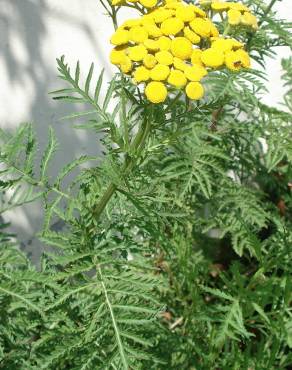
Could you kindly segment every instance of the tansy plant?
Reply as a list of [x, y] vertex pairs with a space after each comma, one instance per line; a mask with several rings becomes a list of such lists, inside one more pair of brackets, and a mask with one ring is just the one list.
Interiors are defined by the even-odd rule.
[[[283, 79], [287, 93], [283, 96], [284, 109], [267, 106], [261, 98], [266, 89], [266, 63], [277, 54], [277, 47], [292, 48], [291, 24], [277, 18], [273, 7], [278, 1], [246, 0], [242, 3], [202, 0], [195, 3], [149, 0], [100, 2], [113, 24], [111, 62], [118, 67], [118, 72], [106, 86], [102, 72], [95, 81], [93, 64], [83, 82], [80, 63], [73, 72], [63, 58], [58, 59], [58, 71], [66, 86], [52, 93], [55, 100], [79, 105], [80, 109], [63, 119], [73, 120], [75, 129], [88, 131], [102, 148], [102, 155], [84, 155], [73, 159], [53, 177], [50, 168], [55, 152], [63, 150], [58, 144], [53, 128], [49, 128], [49, 139], [46, 148], [39, 146], [32, 124], [23, 124], [13, 133], [0, 130], [0, 369], [9, 370], [100, 370], [167, 370], [171, 369], [202, 370], [288, 370], [292, 367], [291, 254], [292, 236], [292, 159], [291, 124], [292, 58], [288, 56], [282, 61]], [[9, 233], [6, 210], [41, 200], [44, 225], [37, 236], [44, 249], [41, 259], [32, 263], [18, 247], [17, 239]], [[120, 24], [119, 16], [122, 6], [137, 10], [137, 17]]]

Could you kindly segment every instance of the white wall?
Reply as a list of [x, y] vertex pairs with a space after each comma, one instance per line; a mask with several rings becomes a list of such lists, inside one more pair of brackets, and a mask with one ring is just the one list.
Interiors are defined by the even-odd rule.
[[[72, 111], [73, 107], [52, 100], [48, 92], [64, 86], [57, 78], [56, 64], [55, 59], [64, 54], [69, 64], [73, 66], [80, 59], [83, 73], [88, 69], [92, 61], [96, 64], [96, 73], [105, 67], [105, 76], [108, 81], [115, 70], [108, 62], [108, 56], [110, 48], [108, 39], [113, 30], [110, 19], [106, 17], [98, 0], [0, 0], [0, 126], [6, 128], [12, 128], [25, 121], [32, 121], [37, 131], [41, 146], [45, 145], [48, 127], [51, 123], [56, 130], [58, 138], [61, 143], [61, 153], [57, 154], [55, 173], [60, 165], [68, 162], [74, 157], [83, 153], [97, 153], [100, 145], [91, 137], [83, 132], [73, 130], [68, 122], [60, 121], [61, 117]], [[6, 217], [13, 221], [13, 228], [24, 242], [29, 244], [33, 234], [38, 230], [41, 222], [40, 208], [38, 204], [13, 211]], [[279, 53], [277, 59], [268, 63], [271, 78], [269, 84], [269, 92], [264, 100], [269, 104], [275, 104], [280, 103], [283, 89], [280, 80], [281, 69], [280, 64], [281, 57], [286, 56], [289, 50], [283, 48]], [[292, 14], [292, 0], [284, 0], [276, 5], [280, 15], [284, 18]], [[126, 18], [131, 14], [128, 10], [124, 10], [121, 18]], [[31, 250], [35, 242], [33, 238]]]

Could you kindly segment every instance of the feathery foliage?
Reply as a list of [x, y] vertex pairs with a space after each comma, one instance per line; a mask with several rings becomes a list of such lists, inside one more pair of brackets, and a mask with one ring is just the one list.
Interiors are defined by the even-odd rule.
[[[102, 72], [94, 82], [93, 64], [83, 82], [79, 62], [73, 72], [62, 57], [58, 61], [59, 76], [66, 83], [63, 88], [52, 93], [53, 98], [65, 103], [82, 104], [82, 109], [63, 119], [74, 120], [74, 128], [91, 131], [103, 146], [103, 157], [85, 155], [74, 159], [53, 177], [50, 171], [56, 150], [60, 150], [54, 131], [50, 127], [47, 147], [40, 153], [32, 124], [23, 124], [13, 133], [0, 131], [0, 320], [0, 369], [156, 369], [289, 369], [292, 365], [291, 277], [292, 241], [292, 161], [291, 120], [292, 57], [282, 61], [284, 83], [287, 91], [283, 110], [265, 105], [261, 99], [266, 90], [266, 73], [261, 69], [237, 73], [219, 71], [209, 74], [206, 80], [206, 97], [194, 105], [179, 96], [168, 98], [165, 105], [153, 105], [145, 101], [127, 77], [117, 74], [106, 87]], [[6, 211], [40, 199], [43, 203], [43, 226], [37, 236], [46, 247], [37, 270], [19, 248], [15, 236], [9, 234], [4, 218]], [[278, 20], [272, 8], [263, 1], [243, 1], [252, 8], [260, 20], [259, 32], [248, 35], [248, 47], [258, 66], [264, 66], [268, 58], [275, 56], [278, 45], [292, 47], [290, 24]], [[53, 225], [57, 222], [63, 226], [57, 232]]]

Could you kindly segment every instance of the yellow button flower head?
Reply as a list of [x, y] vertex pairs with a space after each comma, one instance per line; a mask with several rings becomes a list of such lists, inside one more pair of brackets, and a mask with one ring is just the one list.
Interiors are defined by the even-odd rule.
[[249, 55], [248, 54], [245, 50], [241, 49], [240, 49], [235, 52], [240, 59], [241, 60], [241, 64], [243, 68], [250, 68], [251, 64]]
[[150, 69], [154, 68], [154, 67], [157, 63], [157, 62], [156, 58], [152, 55], [150, 54], [148, 54], [144, 57], [143, 62], [143, 63], [145, 67]]
[[193, 30], [196, 33], [200, 36], [206, 38], [210, 36], [211, 30], [211, 26], [212, 24], [210, 20], [201, 18], [195, 18], [191, 23], [190, 21], [190, 26]]
[[168, 82], [172, 85], [179, 88], [185, 86], [187, 82], [187, 80], [183, 72], [179, 70], [175, 70], [175, 69], [171, 71], [169, 76], [168, 78]]
[[125, 49], [123, 49], [113, 48], [110, 54], [110, 60], [112, 64], [118, 65], [122, 63], [125, 59], [126, 55], [125, 53]]
[[167, 9], [176, 9], [180, 7], [184, 6], [182, 1], [175, 1], [177, 0], [172, 1], [168, 1], [166, 0], [165, 3], [166, 3], [164, 7]]
[[138, 46], [133, 46], [128, 48], [128, 55], [131, 60], [134, 61], [139, 62], [137, 61], [142, 61], [147, 54], [147, 50], [145, 46], [143, 45], [136, 45]]
[[250, 66], [250, 59], [248, 53], [243, 50], [239, 49], [240, 50], [227, 52], [225, 55], [225, 63], [228, 69], [232, 70], [233, 71], [238, 71], [242, 69], [243, 68], [249, 68]]
[[228, 3], [224, 2], [214, 1], [211, 3], [211, 8], [216, 11], [221, 12], [229, 9], [229, 7]]
[[183, 37], [177, 37], [173, 39], [171, 43], [171, 51], [174, 56], [179, 58], [185, 60], [190, 58], [192, 53], [192, 44], [187, 38]]
[[214, 40], [211, 45], [213, 49], [217, 49], [223, 52], [224, 54], [224, 52], [232, 50], [233, 46], [232, 40], [231, 39], [217, 38], [219, 39]]
[[241, 13], [240, 11], [231, 9], [231, 10], [228, 11], [228, 23], [231, 25], [239, 25], [241, 21]]
[[129, 31], [121, 29], [118, 29], [113, 35], [111, 38], [111, 43], [114, 45], [120, 45], [127, 44], [129, 40]]
[[186, 87], [186, 93], [189, 98], [193, 100], [197, 100], [201, 99], [204, 95], [204, 89], [202, 85], [198, 82], [190, 82]]
[[224, 52], [218, 49], [214, 48], [209, 48], [202, 52], [201, 57], [201, 59], [204, 65], [208, 67], [218, 68], [224, 64]]
[[239, 12], [249, 11], [248, 7], [247, 7], [244, 5], [240, 3], [230, 2], [227, 4], [229, 5], [229, 9], [234, 10], [241, 11]]
[[171, 39], [169, 37], [165, 36], [161, 36], [157, 41], [159, 45], [159, 49], [162, 50], [170, 50], [171, 46]]
[[158, 64], [151, 70], [150, 71], [150, 78], [153, 80], [158, 81], [162, 81], [166, 80], [170, 72], [170, 68], [168, 66], [160, 64]]
[[191, 59], [191, 63], [195, 65], [202, 65], [201, 54], [202, 56], [202, 50], [198, 49], [194, 49], [192, 52]]
[[140, 26], [134, 26], [136, 27], [132, 27], [129, 32], [129, 40], [137, 43], [141, 43], [148, 39], [148, 34], [147, 30], [144, 27]]
[[125, 58], [121, 64], [120, 65], [121, 71], [126, 74], [128, 74], [132, 69], [132, 62], [130, 58], [129, 57], [125, 57]]
[[159, 27], [158, 27], [154, 24], [145, 24], [144, 26], [148, 33], [150, 37], [154, 37], [154, 38], [158, 37], [162, 35], [162, 32]]
[[258, 27], [257, 19], [254, 15], [249, 12], [244, 12], [244, 13], [241, 18], [241, 22], [243, 25], [250, 26], [254, 29], [256, 30]]
[[175, 18], [169, 18], [162, 22], [161, 27], [162, 33], [165, 35], [175, 35], [181, 31], [184, 27], [184, 23], [181, 19]]
[[139, 66], [141, 67], [136, 68], [135, 72], [133, 74], [134, 79], [136, 83], [149, 80], [150, 76], [150, 71], [146, 68], [143, 66]]
[[177, 18], [182, 20], [184, 22], [188, 22], [192, 21], [195, 17], [195, 15], [194, 11], [190, 9], [190, 8], [186, 6], [183, 6], [176, 9], [176, 13], [175, 14]]
[[195, 65], [191, 66], [187, 66], [184, 71], [184, 73], [188, 80], [193, 81], [200, 81], [203, 77], [207, 75], [207, 72], [205, 68], [199, 65]]
[[133, 27], [140, 26], [141, 24], [140, 20], [138, 19], [130, 19], [126, 21], [125, 21], [120, 28], [129, 29]]
[[171, 65], [173, 62], [173, 55], [168, 51], [160, 51], [155, 54], [155, 58], [157, 59], [158, 63], [165, 65]]
[[164, 84], [160, 82], [153, 81], [148, 84], [147, 85], [145, 89], [145, 94], [148, 100], [153, 103], [156, 104], [164, 102], [167, 96], [167, 90]]
[[147, 50], [154, 51], [158, 51], [159, 49], [159, 44], [157, 40], [148, 39], [143, 42], [145, 43], [143, 43]]
[[197, 17], [201, 17], [205, 18], [206, 16], [206, 12], [201, 9], [198, 7], [192, 4], [188, 6], [190, 7], [189, 8], [193, 10]]
[[153, 18], [156, 23], [161, 23], [166, 20], [170, 18], [174, 13], [174, 11], [173, 10], [169, 10], [161, 8], [157, 8], [159, 9], [154, 10], [152, 14]]

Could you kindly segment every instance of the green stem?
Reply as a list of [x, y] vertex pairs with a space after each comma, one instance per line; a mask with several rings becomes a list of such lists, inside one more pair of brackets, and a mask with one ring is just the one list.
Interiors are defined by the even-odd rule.
[[[122, 168], [120, 176], [123, 177], [127, 177], [137, 162], [141, 154], [150, 131], [151, 126], [150, 117], [146, 117], [137, 134], [130, 148], [130, 152], [131, 156], [127, 156], [127, 157]], [[105, 192], [102, 196], [97, 204], [94, 208], [93, 213], [96, 220], [98, 220], [103, 211], [110, 200], [116, 191], [118, 186], [118, 185], [114, 183], [110, 183]]]
[[271, 0], [270, 4], [269, 4], [264, 13], [259, 23], [259, 26], [263, 23], [266, 18], [266, 17], [269, 13], [276, 2], [278, 0]]

